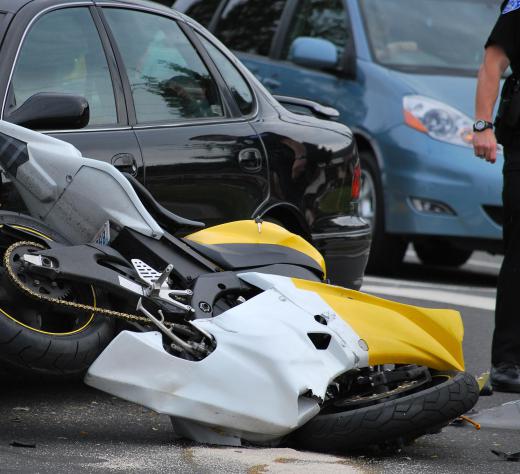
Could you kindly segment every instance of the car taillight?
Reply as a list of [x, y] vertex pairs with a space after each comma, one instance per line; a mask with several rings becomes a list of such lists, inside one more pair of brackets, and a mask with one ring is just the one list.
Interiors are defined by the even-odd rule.
[[359, 199], [361, 182], [361, 167], [359, 162], [355, 165], [354, 170], [352, 183], [351, 190], [351, 200], [355, 200]]

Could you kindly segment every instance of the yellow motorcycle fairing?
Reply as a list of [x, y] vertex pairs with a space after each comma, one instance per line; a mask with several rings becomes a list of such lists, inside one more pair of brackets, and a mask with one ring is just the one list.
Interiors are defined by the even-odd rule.
[[464, 331], [461, 316], [456, 310], [430, 309], [397, 303], [352, 290], [320, 283], [297, 279], [291, 279], [297, 288], [318, 293], [321, 297], [368, 345], [369, 365], [398, 364], [408, 364], [423, 365], [433, 369], [464, 371], [464, 362], [462, 344]]
[[[352, 290], [310, 281], [292, 278], [292, 282], [299, 289], [315, 292], [369, 345], [369, 365], [396, 364], [411, 364], [422, 365], [439, 370], [464, 370], [462, 343], [464, 329], [460, 315], [457, 311], [429, 309], [393, 302]], [[256, 255], [265, 255], [265, 265], [271, 253], [276, 258], [283, 254], [283, 248], [293, 253], [288, 255], [289, 260], [303, 255], [309, 258], [325, 273], [325, 263], [321, 254], [310, 244], [302, 238], [275, 224], [263, 222], [260, 228], [255, 221], [248, 220], [228, 223], [201, 230], [185, 237], [186, 242], [207, 253], [208, 257], [227, 254], [244, 261], [243, 267]], [[272, 246], [282, 252], [275, 255], [272, 250]]]
[[235, 261], [241, 257], [245, 267], [248, 259], [255, 255], [265, 253], [266, 260], [264, 264], [268, 264], [269, 255], [276, 251], [279, 257], [285, 251], [287, 255], [287, 261], [274, 263], [289, 263], [293, 256], [297, 265], [299, 256], [311, 260], [314, 266], [321, 270], [325, 279], [326, 273], [326, 268], [324, 259], [320, 252], [304, 239], [298, 235], [292, 233], [280, 226], [269, 222], [263, 222], [259, 224], [253, 220], [243, 220], [222, 224], [198, 231], [185, 237], [184, 240], [189, 244], [198, 244], [197, 249], [203, 252], [209, 258], [215, 256], [215, 252], [227, 252], [227, 256], [233, 255]]

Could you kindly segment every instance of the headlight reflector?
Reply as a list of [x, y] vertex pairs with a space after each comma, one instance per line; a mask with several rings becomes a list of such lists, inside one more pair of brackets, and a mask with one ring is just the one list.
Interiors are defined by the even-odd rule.
[[411, 95], [403, 97], [404, 118], [407, 125], [421, 132], [428, 134], [431, 138], [448, 143], [461, 146], [472, 147], [473, 129], [473, 122], [469, 117], [456, 109], [442, 102], [427, 97], [416, 95]]

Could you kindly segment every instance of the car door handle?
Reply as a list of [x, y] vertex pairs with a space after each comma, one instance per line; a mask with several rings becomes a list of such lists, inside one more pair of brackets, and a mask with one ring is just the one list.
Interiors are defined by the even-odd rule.
[[261, 152], [257, 149], [253, 148], [248, 148], [240, 151], [238, 156], [238, 160], [240, 168], [248, 172], [259, 172], [262, 168], [262, 156]]
[[119, 171], [128, 173], [133, 176], [137, 176], [138, 169], [137, 162], [133, 154], [127, 153], [120, 153], [112, 156], [111, 162]]
[[275, 79], [271, 78], [265, 78], [263, 81], [263, 83], [268, 89], [273, 90], [277, 89], [281, 86], [281, 82]]

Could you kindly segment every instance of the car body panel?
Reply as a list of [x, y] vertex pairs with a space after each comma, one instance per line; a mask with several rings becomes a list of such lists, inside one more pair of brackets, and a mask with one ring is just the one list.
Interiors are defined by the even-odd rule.
[[[476, 237], [486, 239], [501, 239], [501, 226], [494, 222], [484, 210], [483, 206], [501, 206], [501, 195], [503, 155], [499, 155], [494, 166], [475, 158], [472, 150], [460, 147], [455, 157], [453, 153], [453, 146], [439, 142], [435, 142], [425, 135], [418, 132], [412, 137], [409, 129], [402, 125], [395, 128], [381, 140], [382, 150], [391, 158], [386, 169], [385, 178], [388, 191], [387, 213], [391, 213], [394, 217], [389, 224], [389, 231], [397, 233], [411, 233], [460, 237]], [[446, 203], [455, 211], [456, 215], [444, 215], [432, 216], [419, 213], [411, 206], [410, 197], [425, 198]]]
[[[284, 224], [289, 230], [301, 234], [301, 217], [305, 218], [304, 224], [308, 229], [308, 237], [325, 255], [329, 272], [337, 283], [358, 289], [362, 283], [362, 278], [352, 279], [352, 275], [363, 275], [370, 246], [370, 231], [368, 223], [359, 217], [357, 203], [348, 199], [351, 183], [347, 173], [344, 180], [332, 178], [336, 185], [327, 184], [323, 171], [327, 173], [329, 179], [333, 174], [341, 175], [345, 169], [338, 157], [352, 139], [351, 131], [338, 123], [328, 122], [305, 116], [293, 114], [279, 104], [266, 89], [261, 80], [268, 71], [268, 64], [255, 54], [240, 53], [241, 59], [249, 69], [242, 68], [242, 72], [256, 85], [256, 92], [259, 97], [259, 114], [249, 121], [263, 141], [269, 155], [270, 177], [270, 199], [256, 211], [261, 215], [265, 214], [278, 220], [284, 215]], [[338, 203], [336, 209], [327, 215], [319, 210], [332, 202]], [[228, 50], [220, 41], [208, 32], [203, 33], [222, 49]], [[187, 21], [196, 31], [202, 31], [198, 23], [188, 17]], [[320, 139], [308, 140], [319, 131]], [[284, 122], [284, 127], [276, 127], [280, 120]], [[290, 170], [294, 164], [298, 177]], [[306, 132], [302, 127], [303, 123], [308, 126]], [[323, 159], [327, 155], [335, 159]], [[354, 166], [355, 162], [351, 160], [349, 166]], [[343, 277], [347, 268], [348, 277]], [[307, 134], [309, 130], [313, 131], [312, 135]], [[342, 202], [341, 193], [346, 199]], [[284, 160], [277, 160], [280, 155]], [[295, 160], [296, 155], [302, 159]]]
[[0, 4], [0, 11], [4, 12], [15, 13], [21, 9], [24, 6], [32, 1], [33, 0], [3, 0]]
[[[8, 99], [7, 90], [20, 46], [36, 17], [56, 9], [75, 7], [89, 8], [101, 40], [112, 82], [117, 113], [117, 124], [99, 127], [91, 126], [83, 130], [48, 131], [52, 136], [68, 141], [87, 156], [120, 166], [121, 171], [129, 171], [146, 184], [159, 201], [174, 212], [213, 224], [261, 215], [279, 222], [308, 239], [315, 235], [321, 250], [332, 249], [333, 266], [341, 277], [338, 282], [358, 289], [361, 284], [370, 244], [369, 225], [358, 217], [356, 203], [351, 200], [350, 191], [353, 170], [357, 162], [357, 155], [350, 131], [343, 125], [293, 114], [281, 107], [227, 49], [196, 23], [183, 15], [154, 3], [142, 1], [119, 2], [108, 0], [101, 6], [89, 1], [55, 0], [41, 0], [12, 2], [1, 0], [0, 10], [16, 12], [5, 36], [0, 56], [0, 94], [3, 98], [2, 119]], [[177, 20], [213, 76], [224, 100], [225, 116], [222, 120], [192, 121], [151, 125], [137, 124], [132, 95], [118, 46], [104, 18], [103, 9], [113, 6], [153, 13]], [[204, 35], [233, 63], [253, 89], [256, 103], [255, 110], [248, 116], [240, 115], [226, 84], [207, 53], [194, 37], [193, 30]], [[252, 149], [261, 156], [261, 168], [253, 173], [238, 166], [238, 155], [244, 150]], [[276, 169], [283, 169], [285, 180], [282, 187]], [[299, 176], [293, 179], [291, 168], [296, 163], [294, 173]], [[337, 176], [326, 183], [329, 176]]]
[[[130, 129], [121, 129], [117, 130], [94, 130], [59, 132], [48, 133], [54, 137], [72, 144], [82, 152], [85, 156], [116, 165], [118, 164], [117, 160], [120, 156], [125, 155], [134, 159], [136, 170], [134, 174], [141, 179], [144, 177], [144, 164], [141, 152], [137, 138], [134, 132]], [[127, 171], [123, 167], [122, 171]]]
[[[502, 230], [498, 218], [492, 219], [482, 206], [492, 206], [500, 213], [503, 156], [500, 154], [494, 167], [475, 159], [470, 148], [441, 142], [404, 125], [403, 97], [407, 95], [419, 95], [448, 104], [469, 117], [473, 115], [476, 78], [435, 73], [413, 73], [400, 71], [378, 64], [373, 58], [358, 0], [345, 0], [344, 4], [348, 13], [348, 22], [355, 45], [355, 78], [347, 77], [341, 72], [320, 71], [298, 65], [282, 59], [280, 53], [290, 18], [284, 18], [268, 57], [234, 51], [273, 93], [301, 97], [335, 107], [341, 114], [339, 121], [348, 125], [357, 137], [368, 143], [377, 160], [381, 173], [385, 199], [385, 223], [387, 232], [412, 238], [424, 236], [437, 236], [469, 240], [468, 245], [486, 250], [499, 248]], [[445, 203], [456, 212], [456, 216], [419, 212], [409, 203], [412, 197], [422, 197]], [[296, 2], [289, 2], [285, 14], [291, 16]], [[218, 22], [214, 17], [212, 27]]]
[[[196, 220], [202, 220], [209, 225], [252, 216], [257, 208], [268, 199], [269, 192], [268, 169], [267, 161], [262, 143], [250, 123], [237, 121], [231, 124], [229, 123], [157, 128], [144, 128], [135, 130], [146, 165], [146, 186], [165, 207], [180, 215], [184, 215]], [[261, 158], [260, 169], [251, 173], [240, 168], [239, 157], [244, 151], [248, 153], [257, 152]]]

